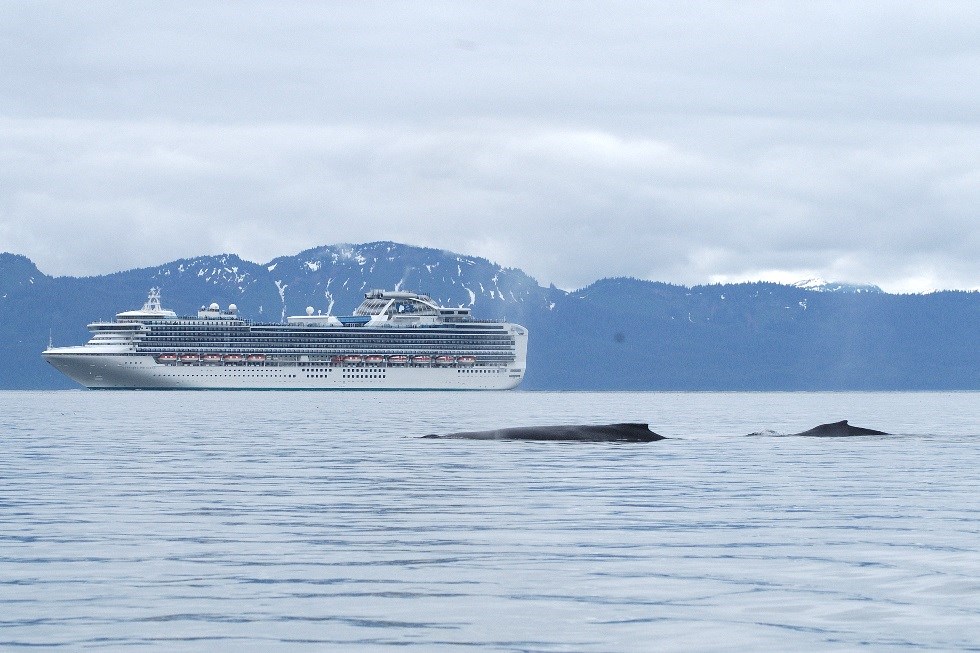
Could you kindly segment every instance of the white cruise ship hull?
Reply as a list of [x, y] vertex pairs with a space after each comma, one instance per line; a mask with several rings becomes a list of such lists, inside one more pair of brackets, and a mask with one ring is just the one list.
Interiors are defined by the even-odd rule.
[[421, 367], [386, 365], [333, 365], [310, 363], [279, 365], [270, 363], [233, 365], [183, 364], [160, 364], [151, 355], [92, 353], [80, 347], [51, 348], [42, 354], [51, 365], [80, 384], [91, 389], [167, 389], [280, 390], [503, 390], [515, 388], [523, 380], [524, 365], [466, 367]]

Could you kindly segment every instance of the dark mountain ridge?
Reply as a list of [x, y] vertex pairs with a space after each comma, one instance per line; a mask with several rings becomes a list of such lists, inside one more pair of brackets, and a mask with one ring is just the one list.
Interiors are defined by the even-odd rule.
[[256, 321], [278, 322], [311, 306], [324, 313], [349, 314], [370, 288], [423, 291], [445, 305], [470, 306], [478, 317], [510, 320], [526, 325], [531, 333], [525, 389], [746, 390], [823, 390], [980, 389], [980, 354], [976, 342], [980, 327], [980, 292], [946, 291], [923, 295], [891, 295], [872, 286], [747, 283], [687, 287], [627, 278], [602, 279], [573, 293], [541, 286], [521, 270], [503, 267], [482, 258], [388, 242], [323, 246], [258, 265], [231, 254], [182, 259], [162, 265], [91, 277], [49, 277], [24, 256], [0, 253], [0, 388], [57, 388], [78, 387], [42, 362], [40, 354], [50, 338], [57, 344], [81, 344], [87, 340], [86, 324], [142, 305], [149, 287], [161, 286], [165, 307], [191, 315], [204, 303], [237, 304], [242, 315]]

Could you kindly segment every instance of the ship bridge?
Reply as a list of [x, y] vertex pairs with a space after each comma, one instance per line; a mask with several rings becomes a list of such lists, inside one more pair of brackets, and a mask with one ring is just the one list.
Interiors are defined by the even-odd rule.
[[427, 317], [440, 318], [444, 320], [454, 320], [469, 319], [471, 309], [462, 307], [456, 308], [440, 307], [429, 295], [403, 291], [371, 290], [365, 294], [365, 299], [354, 312], [354, 316], [383, 317], [395, 320], [402, 318], [422, 318]]
[[118, 322], [130, 322], [146, 320], [164, 320], [177, 319], [177, 315], [174, 311], [162, 308], [159, 288], [151, 288], [149, 292], [148, 298], [141, 309], [137, 310], [121, 312], [115, 315]]

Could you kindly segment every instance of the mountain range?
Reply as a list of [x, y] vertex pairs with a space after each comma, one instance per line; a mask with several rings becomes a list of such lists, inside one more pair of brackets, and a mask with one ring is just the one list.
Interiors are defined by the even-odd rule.
[[44, 363], [39, 354], [51, 340], [57, 345], [80, 344], [87, 340], [86, 324], [142, 305], [149, 287], [161, 287], [165, 307], [191, 315], [203, 304], [237, 304], [242, 315], [255, 321], [278, 322], [311, 306], [322, 313], [350, 314], [370, 288], [423, 291], [445, 305], [471, 306], [475, 316], [519, 322], [530, 330], [528, 369], [523, 390], [980, 390], [980, 292], [944, 291], [921, 295], [893, 295], [872, 286], [835, 284], [814, 280], [792, 285], [759, 282], [688, 287], [628, 278], [605, 278], [575, 292], [545, 287], [519, 269], [502, 267], [483, 258], [389, 242], [323, 246], [258, 265], [231, 254], [183, 259], [157, 266], [83, 278], [47, 276], [24, 256], [0, 252], [0, 389], [78, 387]]

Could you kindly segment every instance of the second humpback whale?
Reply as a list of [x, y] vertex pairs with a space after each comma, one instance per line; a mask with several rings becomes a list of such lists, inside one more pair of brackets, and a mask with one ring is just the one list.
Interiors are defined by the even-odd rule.
[[517, 427], [483, 431], [461, 432], [439, 435], [435, 434], [423, 436], [424, 438], [447, 439], [549, 441], [610, 442], [649, 442], [661, 440], [665, 438], [649, 429], [648, 424], [642, 423], [620, 423], [605, 425], [571, 425], [549, 426]]
[[[843, 437], [873, 435], [889, 435], [888, 433], [878, 430], [854, 426], [850, 425], [847, 420], [842, 420], [837, 422], [822, 424], [808, 430], [802, 432], [791, 434], [785, 434], [785, 436], [828, 437]], [[758, 435], [784, 435], [769, 431], [748, 434], [753, 436]]]
[[888, 435], [887, 433], [878, 430], [853, 426], [849, 424], [847, 420], [819, 425], [811, 429], [795, 434], [800, 436], [821, 437], [840, 437], [870, 435]]

